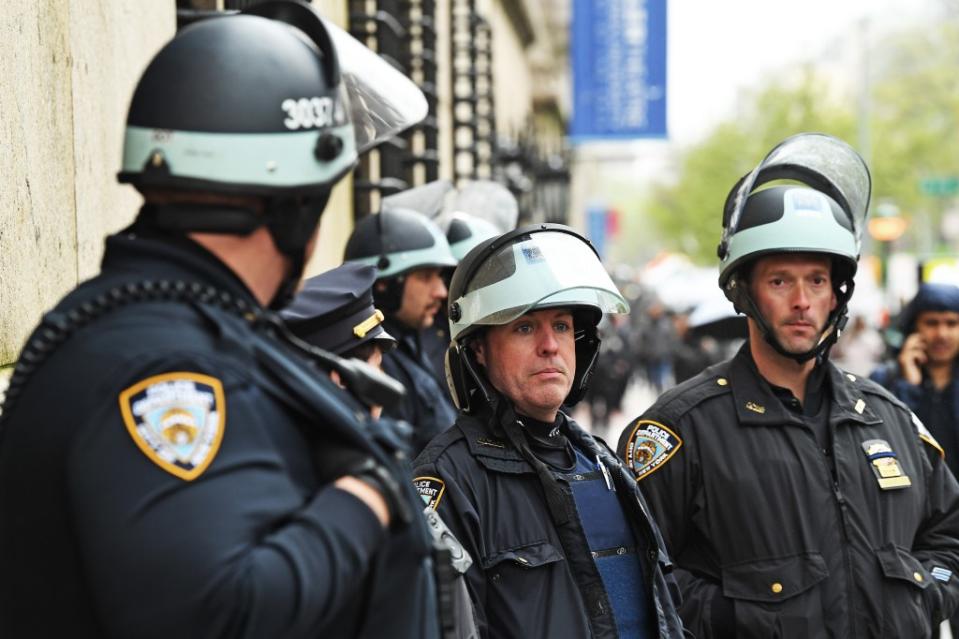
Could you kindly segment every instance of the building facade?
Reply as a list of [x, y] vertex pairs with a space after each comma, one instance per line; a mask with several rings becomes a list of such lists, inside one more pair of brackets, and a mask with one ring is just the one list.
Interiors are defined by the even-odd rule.
[[[0, 371], [11, 366], [30, 330], [63, 293], [98, 271], [104, 236], [128, 225], [139, 207], [139, 195], [130, 187], [116, 183], [126, 111], [136, 80], [156, 51], [183, 25], [215, 12], [239, 10], [254, 2], [241, 0], [9, 0], [0, 16], [0, 131], [6, 152], [0, 155]], [[430, 116], [409, 133], [367, 154], [353, 175], [336, 188], [322, 220], [320, 247], [307, 272], [315, 274], [338, 264], [355, 218], [376, 212], [382, 196], [438, 178], [453, 180], [493, 179], [504, 183], [519, 197], [522, 221], [567, 220], [569, 172], [563, 143], [569, 101], [566, 57], [568, 0], [312, 0], [319, 11], [389, 59], [420, 85], [430, 104]]]

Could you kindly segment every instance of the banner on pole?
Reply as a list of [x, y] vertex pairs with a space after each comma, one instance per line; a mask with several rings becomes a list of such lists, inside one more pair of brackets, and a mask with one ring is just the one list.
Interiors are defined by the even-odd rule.
[[573, 114], [570, 137], [573, 142], [607, 139], [662, 138], [667, 137], [666, 116], [667, 93], [666, 80], [666, 0], [574, 0], [571, 30], [573, 79]]

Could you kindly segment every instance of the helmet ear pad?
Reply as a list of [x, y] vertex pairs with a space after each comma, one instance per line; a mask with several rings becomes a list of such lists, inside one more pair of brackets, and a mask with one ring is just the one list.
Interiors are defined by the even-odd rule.
[[569, 393], [564, 401], [564, 405], [572, 406], [579, 402], [587, 393], [591, 380], [594, 367], [598, 358], [601, 342], [595, 322], [589, 321], [580, 322], [581, 313], [575, 313], [574, 318], [574, 324], [582, 327], [575, 330], [575, 360], [576, 370], [573, 378], [573, 382]]
[[400, 309], [402, 305], [405, 288], [406, 276], [405, 275], [383, 278], [377, 281], [373, 288], [373, 296], [376, 307], [383, 311], [389, 317], [395, 315]]
[[[457, 409], [466, 413], [473, 413], [492, 405], [496, 395], [488, 385], [485, 372], [477, 360], [473, 345], [473, 341], [479, 337], [476, 334], [460, 342], [451, 342], [445, 356], [445, 368], [447, 384], [454, 403]], [[481, 393], [480, 397], [474, 399], [475, 393]]]

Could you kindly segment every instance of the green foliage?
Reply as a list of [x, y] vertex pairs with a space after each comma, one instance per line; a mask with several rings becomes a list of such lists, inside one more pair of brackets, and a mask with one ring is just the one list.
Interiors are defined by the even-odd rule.
[[[740, 177], [751, 170], [774, 145], [794, 133], [813, 131], [826, 132], [859, 146], [857, 97], [849, 87], [836, 87], [822, 71], [809, 64], [787, 80], [772, 82], [745, 99], [739, 116], [721, 124], [703, 141], [681, 153], [674, 182], [655, 185], [642, 207], [660, 230], [668, 248], [683, 251], [700, 262], [716, 263], [715, 249], [721, 232], [722, 206], [729, 191]], [[872, 57], [869, 126], [874, 203], [894, 200], [908, 217], [914, 215], [924, 225], [934, 224], [947, 202], [922, 194], [917, 185], [922, 178], [959, 175], [959, 153], [955, 153], [959, 134], [959, 25], [947, 21], [933, 28], [884, 39], [882, 50]]]
[[897, 204], [905, 217], [914, 223], [906, 239], [915, 242], [916, 235], [938, 227], [939, 216], [948, 202], [922, 193], [918, 184], [925, 178], [959, 176], [959, 155], [955, 152], [959, 137], [959, 75], [956, 68], [959, 57], [959, 24], [944, 22], [935, 28], [901, 35], [889, 42], [873, 83], [871, 128], [873, 143], [871, 167], [874, 179], [874, 202], [891, 201]]

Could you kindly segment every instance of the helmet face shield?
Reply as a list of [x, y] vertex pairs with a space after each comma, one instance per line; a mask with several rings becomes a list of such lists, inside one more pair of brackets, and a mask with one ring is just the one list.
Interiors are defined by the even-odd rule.
[[[868, 209], [871, 187], [871, 179], [868, 168], [861, 157], [851, 146], [834, 137], [817, 133], [804, 133], [789, 138], [776, 146], [754, 170], [744, 178], [727, 200], [720, 253], [728, 251], [731, 238], [737, 233], [742, 222], [742, 214], [749, 196], [760, 186], [773, 180], [791, 180], [799, 182], [828, 195], [837, 202], [847, 217], [854, 237], [856, 256], [860, 251], [862, 234]], [[780, 239], [788, 244], [788, 236]]]
[[167, 187], [274, 196], [324, 194], [355, 165], [357, 155], [420, 121], [427, 114], [427, 103], [420, 89], [383, 59], [304, 3], [263, 1], [240, 14], [199, 21], [180, 31], [154, 58], [140, 80], [132, 100], [127, 121], [120, 181], [147, 187]]
[[434, 220], [440, 215], [445, 206], [445, 202], [449, 194], [453, 189], [452, 183], [447, 180], [436, 180], [431, 182], [384, 197], [381, 204], [381, 210], [387, 210], [399, 208], [411, 210]]
[[428, 112], [428, 104], [422, 91], [410, 80], [381, 57], [338, 26], [324, 18], [324, 23], [332, 41], [339, 62], [343, 88], [348, 96], [351, 120], [353, 125], [357, 152], [362, 153], [374, 147], [424, 119]]
[[449, 209], [450, 212], [459, 212], [485, 220], [497, 228], [499, 233], [504, 233], [516, 228], [519, 212], [518, 203], [514, 195], [504, 186], [494, 181], [480, 180], [468, 182], [458, 190]]
[[478, 325], [499, 325], [508, 323], [531, 311], [548, 308], [589, 306], [603, 313], [628, 313], [629, 306], [614, 284], [592, 248], [575, 234], [558, 231], [545, 231], [517, 236], [516, 241], [502, 245], [483, 260], [468, 283], [462, 296], [452, 301], [450, 317], [451, 337], [454, 341], [465, 329]]

